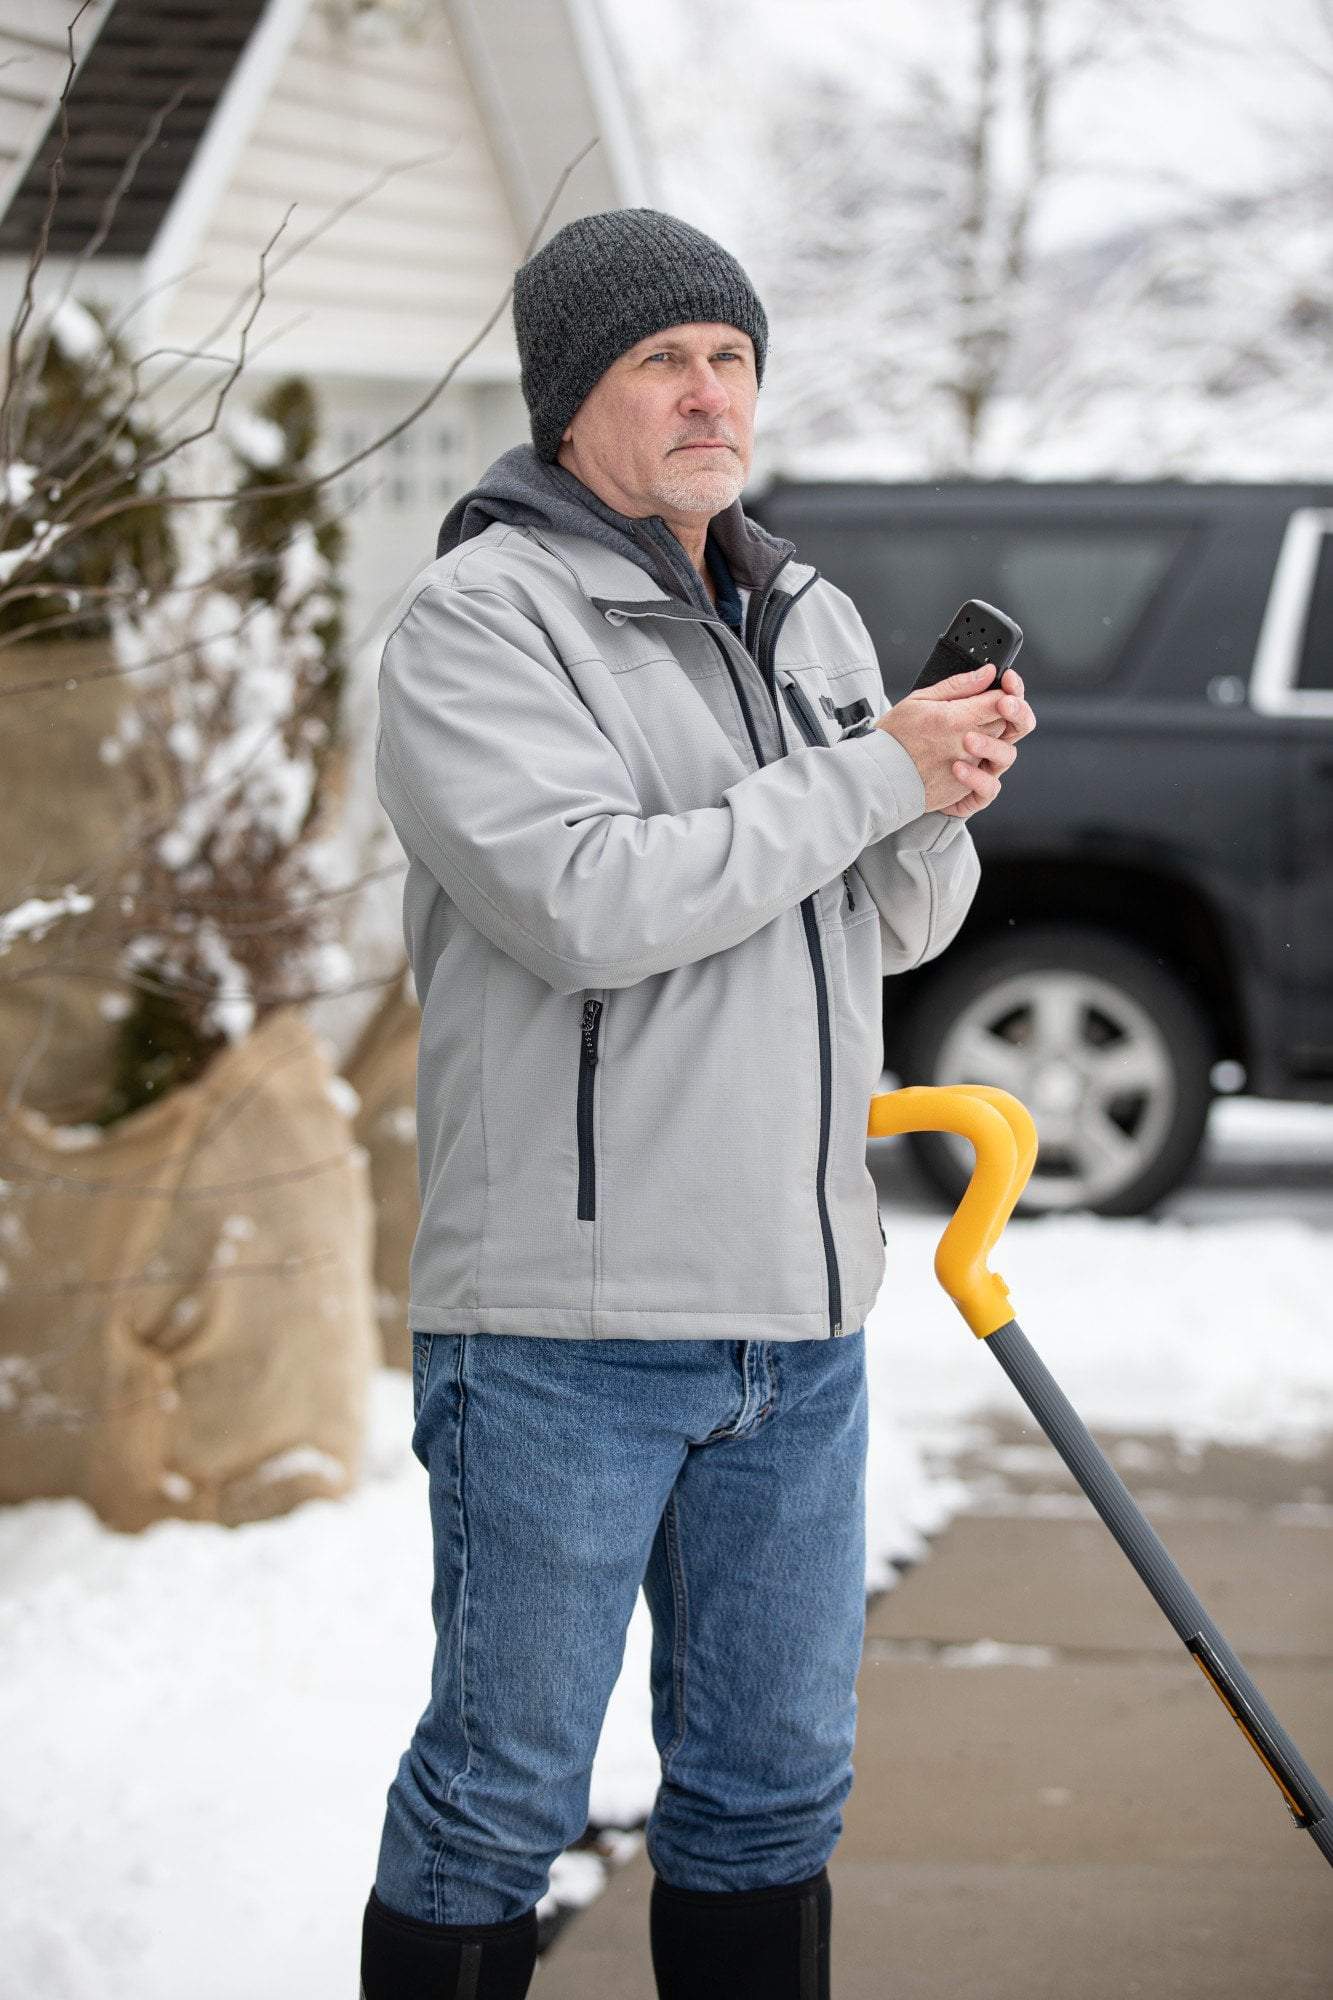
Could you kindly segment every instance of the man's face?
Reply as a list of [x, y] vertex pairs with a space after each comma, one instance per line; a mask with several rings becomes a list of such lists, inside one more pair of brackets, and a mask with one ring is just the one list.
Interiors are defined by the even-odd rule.
[[636, 518], [657, 512], [668, 518], [708, 520], [740, 495], [750, 472], [757, 384], [754, 349], [749, 336], [726, 324], [689, 323], [667, 328], [635, 344], [606, 370], [567, 425], [557, 459], [618, 510]]

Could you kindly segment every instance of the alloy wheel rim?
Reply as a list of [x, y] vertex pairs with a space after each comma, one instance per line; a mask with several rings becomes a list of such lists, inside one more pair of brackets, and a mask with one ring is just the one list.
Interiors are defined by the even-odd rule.
[[[1029, 1108], [1038, 1129], [1038, 1154], [1025, 1199], [1029, 1207], [1074, 1210], [1113, 1197], [1137, 1179], [1160, 1153], [1176, 1110], [1177, 1090], [1168, 1043], [1149, 1011], [1119, 986], [1095, 975], [1061, 967], [1025, 971], [988, 986], [954, 1020], [936, 1056], [936, 1083], [984, 1083], [1009, 1091]], [[967, 1143], [951, 1137], [945, 1141], [963, 1171], [970, 1173], [974, 1157]]]

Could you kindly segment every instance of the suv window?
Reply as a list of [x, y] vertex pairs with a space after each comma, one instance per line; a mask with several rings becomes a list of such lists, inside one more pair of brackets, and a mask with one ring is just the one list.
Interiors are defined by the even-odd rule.
[[1325, 534], [1322, 540], [1308, 611], [1297, 678], [1297, 687], [1312, 690], [1333, 690], [1333, 535]]
[[894, 700], [906, 691], [961, 602], [975, 595], [1015, 617], [1025, 632], [1020, 672], [1029, 666], [1041, 688], [1080, 688], [1103, 682], [1113, 673], [1133, 630], [1183, 545], [1189, 529], [1178, 524], [1064, 524], [1046, 520], [1022, 523], [868, 522], [811, 518], [787, 530], [799, 553], [853, 598], [874, 639], [887, 691]]

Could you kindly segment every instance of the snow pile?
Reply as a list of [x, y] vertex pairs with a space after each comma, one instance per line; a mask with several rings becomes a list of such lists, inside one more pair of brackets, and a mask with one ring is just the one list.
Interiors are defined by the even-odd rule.
[[[350, 1991], [387, 1786], [429, 1692], [431, 1559], [424, 1472], [410, 1454], [411, 1388], [404, 1374], [379, 1373], [365, 1482], [355, 1495], [235, 1530], [167, 1521], [131, 1538], [105, 1531], [81, 1502], [38, 1502], [0, 1511], [0, 1736], [7, 1748], [0, 1826], [7, 1890], [0, 1916], [0, 2000], [319, 2000]], [[1068, 1217], [1010, 1224], [997, 1258], [1026, 1331], [1089, 1423], [1292, 1446], [1333, 1424], [1333, 1348], [1325, 1303], [1333, 1290], [1333, 1236], [1280, 1218], [1200, 1227]], [[936, 1287], [931, 1271], [940, 1218], [889, 1212], [887, 1281], [867, 1329], [872, 1393], [868, 1586], [884, 1585], [965, 1495], [957, 1483], [927, 1477], [927, 1454], [984, 1408], [1021, 1409], [1006, 1377]], [[647, 1692], [651, 1627], [640, 1596], [593, 1773], [593, 1819], [629, 1828], [647, 1814], [658, 1779]], [[599, 1893], [604, 1864], [583, 1851], [560, 1857], [549, 1900], [581, 1904]]]
[[[1333, 1269], [1333, 1240], [1302, 1223], [1279, 1218], [1196, 1229], [1172, 1223], [1104, 1221], [1081, 1215], [1011, 1222], [992, 1263], [1009, 1285], [1017, 1319], [1080, 1414], [1093, 1427], [1171, 1431], [1188, 1444], [1202, 1439], [1299, 1449], [1333, 1427], [1333, 1338], [1328, 1305]], [[930, 1264], [940, 1225], [916, 1218], [888, 1228], [890, 1263], [874, 1322], [873, 1362], [888, 1408], [917, 1437], [984, 1408], [1023, 1413], [1016, 1391], [934, 1283]]]

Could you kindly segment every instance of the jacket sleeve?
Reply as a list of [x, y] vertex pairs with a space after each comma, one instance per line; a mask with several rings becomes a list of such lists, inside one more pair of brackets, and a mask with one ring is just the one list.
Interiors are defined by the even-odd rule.
[[875, 842], [858, 857], [857, 867], [880, 914], [883, 974], [904, 972], [939, 955], [957, 934], [972, 902], [979, 881], [980, 863], [966, 823], [942, 812], [928, 810], [908, 826]]
[[381, 661], [375, 759], [377, 792], [407, 854], [417, 856], [476, 929], [558, 991], [622, 986], [735, 945], [833, 879], [872, 844], [920, 817], [925, 793], [912, 759], [884, 730], [834, 745], [803, 746], [731, 785], [716, 805], [675, 813], [644, 815], [628, 768], [575, 689], [541, 626], [495, 589], [433, 584], [420, 591], [385, 643]]

